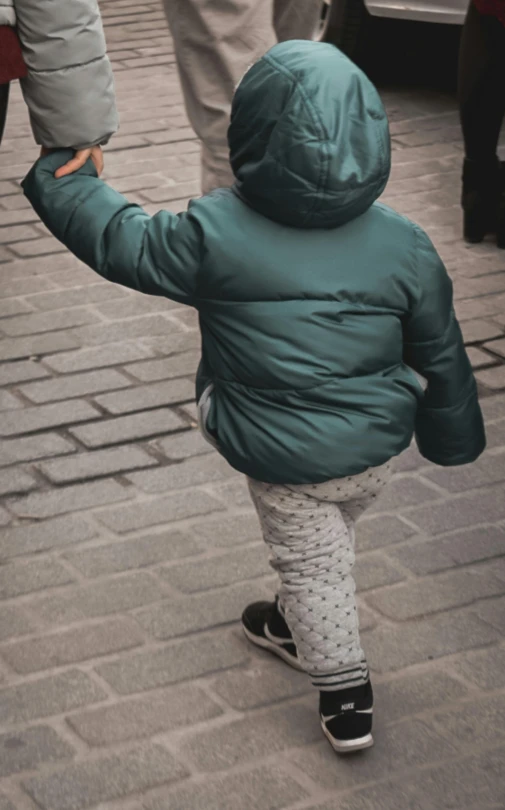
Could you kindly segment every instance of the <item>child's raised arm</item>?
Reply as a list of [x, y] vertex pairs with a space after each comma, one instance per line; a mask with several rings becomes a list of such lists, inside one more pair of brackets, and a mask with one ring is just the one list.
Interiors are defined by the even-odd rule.
[[24, 192], [45, 225], [75, 255], [106, 279], [148, 294], [164, 296], [191, 305], [194, 301], [196, 277], [200, 261], [201, 237], [199, 225], [190, 214], [177, 215], [163, 211], [152, 217], [100, 180], [91, 161], [76, 173], [60, 179], [54, 177], [55, 170], [69, 159], [69, 151], [61, 150], [38, 160], [23, 182]]
[[454, 312], [452, 283], [442, 262], [427, 235], [416, 226], [415, 231], [418, 278], [418, 294], [413, 310], [404, 330], [404, 361], [428, 380], [428, 387], [416, 421], [416, 439], [422, 455], [437, 464], [448, 466], [470, 463], [482, 453], [485, 447], [485, 434], [474, 375], [466, 352], [460, 328]]

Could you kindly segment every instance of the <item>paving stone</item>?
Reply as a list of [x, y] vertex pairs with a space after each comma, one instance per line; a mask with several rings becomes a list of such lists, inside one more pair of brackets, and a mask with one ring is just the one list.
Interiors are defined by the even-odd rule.
[[41, 378], [49, 376], [49, 371], [39, 363], [32, 360], [25, 360], [23, 361], [6, 363], [0, 366], [0, 385], [13, 384], [27, 380]]
[[48, 461], [38, 465], [41, 472], [54, 483], [60, 484], [100, 476], [113, 475], [133, 469], [138, 468], [156, 466], [158, 461], [140, 448], [133, 445], [128, 445], [105, 450], [101, 450], [74, 455], [71, 459], [59, 459]]
[[439, 712], [434, 715], [433, 720], [441, 735], [451, 740], [460, 747], [466, 744], [477, 745], [483, 745], [491, 743], [496, 746], [505, 744], [505, 694], [489, 697], [485, 697], [462, 704], [458, 704], [457, 708]]
[[205, 441], [198, 430], [194, 429], [181, 434], [167, 437], [156, 442], [155, 446], [171, 460], [175, 461], [184, 459], [188, 457], [197, 456], [208, 453], [215, 452], [209, 443]]
[[43, 434], [2, 441], [0, 459], [0, 466], [4, 466], [21, 462], [34, 460], [48, 456], [68, 454], [76, 451], [75, 447], [67, 440], [55, 433], [46, 433]]
[[477, 347], [467, 347], [467, 354], [473, 369], [477, 370], [491, 366], [496, 366], [497, 362], [495, 357]]
[[28, 278], [26, 279], [11, 280], [3, 282], [0, 286], [0, 299], [4, 299], [21, 296], [30, 293], [45, 291], [50, 288], [50, 284], [46, 279], [38, 278]]
[[[13, 469], [0, 471], [0, 496], [16, 493], [26, 492], [35, 488], [37, 484], [33, 478], [25, 472], [19, 469]], [[3, 455], [3, 447], [2, 449], [2, 457]]]
[[126, 370], [142, 382], [152, 382], [157, 380], [170, 379], [176, 377], [194, 375], [201, 356], [199, 351], [187, 351], [175, 355], [169, 358], [158, 359], [134, 364], [126, 367]]
[[102, 581], [98, 583], [74, 588], [63, 593], [41, 597], [34, 599], [30, 606], [35, 613], [45, 621], [54, 624], [64, 624], [88, 618], [103, 616], [113, 613], [118, 613], [145, 605], [163, 598], [165, 594], [153, 577], [146, 573], [136, 573], [126, 576]]
[[367, 597], [367, 602], [375, 609], [392, 619], [401, 621], [469, 604], [479, 599], [498, 595], [505, 590], [504, 578], [494, 575], [493, 570], [494, 562], [477, 566], [472, 566], [405, 583], [389, 588], [385, 588]]
[[2, 606], [0, 613], [0, 641], [3, 641], [13, 636], [20, 636], [29, 633], [33, 628], [33, 624], [24, 614], [19, 608], [8, 606]]
[[124, 388], [131, 385], [131, 381], [114, 369], [108, 369], [77, 374], [67, 377], [58, 377], [40, 382], [30, 383], [21, 387], [21, 393], [35, 403], [41, 403], [84, 396], [108, 390]]
[[479, 492], [462, 497], [448, 499], [442, 503], [431, 504], [429, 509], [422, 507], [409, 512], [408, 518], [423, 530], [432, 534], [439, 534], [449, 531], [472, 526], [482, 523], [491, 523], [505, 518], [505, 500], [503, 496], [503, 486], [491, 487], [485, 492]]
[[239, 475], [232, 480], [221, 484], [217, 483], [212, 485], [208, 488], [214, 495], [225, 503], [229, 508], [246, 507], [250, 507], [252, 504], [249, 490], [245, 476]]
[[160, 493], [165, 491], [182, 489], [232, 477], [237, 474], [222, 457], [213, 454], [188, 460], [181, 463], [152, 470], [132, 474], [127, 477], [140, 489], [148, 493]]
[[0, 536], [0, 561], [13, 557], [45, 551], [55, 548], [76, 544], [93, 538], [96, 534], [96, 529], [80, 518], [68, 516], [33, 524], [18, 526], [4, 530]]
[[30, 358], [58, 352], [65, 352], [68, 350], [74, 349], [80, 344], [74, 337], [62, 331], [51, 333], [32, 336], [28, 337], [10, 338], [4, 338], [0, 345], [0, 361], [13, 360], [25, 358]]
[[122, 701], [112, 706], [106, 706], [73, 714], [67, 721], [74, 731], [91, 746], [104, 746], [135, 739], [152, 736], [186, 726], [192, 726], [222, 715], [222, 710], [204, 691], [193, 686], [185, 686], [172, 689], [157, 691], [144, 697]]
[[69, 584], [74, 578], [64, 567], [54, 560], [48, 559], [42, 559], [24, 564], [9, 564], [0, 566], [0, 599], [8, 599], [47, 588]]
[[131, 619], [120, 617], [81, 627], [77, 635], [75, 629], [13, 642], [2, 646], [1, 655], [14, 671], [24, 674], [92, 659], [137, 647], [142, 643], [142, 634], [137, 624]]
[[179, 325], [167, 317], [159, 315], [153, 315], [117, 322], [87, 326], [75, 329], [73, 333], [81, 345], [91, 346], [124, 341], [131, 341], [140, 337], [161, 334], [169, 334], [173, 332], [182, 331]]
[[193, 593], [232, 584], [236, 582], [253, 579], [271, 573], [269, 565], [267, 548], [263, 542], [254, 546], [228, 551], [217, 556], [178, 564], [159, 570], [159, 575], [174, 588], [185, 593]]
[[505, 626], [505, 597], [487, 600], [478, 607], [478, 616], [501, 632], [503, 634]]
[[482, 370], [476, 373], [477, 382], [493, 390], [505, 389], [505, 365], [503, 365], [492, 369]]
[[248, 582], [189, 597], [169, 600], [136, 613], [136, 620], [155, 638], [164, 640], [194, 632], [205, 630], [238, 621], [245, 605], [260, 598], [264, 595], [258, 584]]
[[462, 330], [464, 339], [466, 344], [486, 341], [503, 336], [503, 330], [498, 326], [491, 322], [479, 319], [462, 322]]
[[486, 423], [490, 421], [502, 418], [505, 418], [505, 395], [497, 395], [493, 396], [487, 397], [481, 401], [481, 408], [483, 412]]
[[239, 665], [245, 662], [249, 653], [245, 641], [236, 638], [227, 631], [219, 632], [175, 642], [155, 651], [146, 651], [100, 666], [97, 671], [119, 694], [125, 695], [194, 679]]
[[49, 491], [36, 492], [26, 496], [10, 500], [9, 505], [12, 511], [20, 517], [42, 519], [69, 512], [85, 510], [111, 503], [128, 499], [132, 494], [129, 490], [113, 480], [107, 480], [75, 485]]
[[74, 763], [49, 775], [31, 778], [23, 783], [23, 787], [38, 805], [45, 810], [75, 810], [94, 806], [105, 801], [122, 798], [134, 793], [141, 792], [162, 784], [167, 784], [187, 776], [186, 769], [161, 745], [146, 744], [102, 759]]
[[97, 519], [102, 523], [117, 532], [125, 532], [138, 530], [165, 523], [178, 521], [223, 509], [223, 505], [206, 493], [196, 490], [194, 491], [185, 491], [146, 502], [137, 503], [117, 509], [104, 510], [96, 515]]
[[28, 295], [26, 301], [32, 306], [44, 311], [49, 310], [60, 310], [97, 302], [103, 302], [106, 297], [109, 302], [112, 299], [124, 298], [128, 295], [127, 291], [122, 287], [108, 283], [94, 283], [83, 287], [38, 293], [35, 295]]
[[85, 401], [81, 400], [75, 400], [54, 404], [37, 406], [14, 412], [8, 412], [3, 415], [0, 426], [0, 435], [7, 436], [34, 432], [58, 426], [73, 424], [95, 418], [99, 415], [97, 410]]
[[389, 561], [384, 555], [378, 552], [359, 555], [356, 565], [354, 573], [357, 588], [360, 592], [370, 589], [377, 588], [400, 581], [405, 578], [405, 574], [396, 566]]
[[425, 474], [432, 481], [451, 492], [458, 492], [485, 486], [499, 482], [505, 481], [505, 453], [493, 455], [486, 454], [472, 464], [458, 468], [438, 468]]
[[145, 358], [149, 356], [149, 351], [137, 342], [129, 343], [122, 342], [105, 346], [66, 352], [60, 355], [49, 356], [45, 358], [45, 364], [55, 371], [62, 373], [68, 373], [103, 367], [112, 366]]
[[182, 378], [177, 380], [128, 389], [127, 391], [116, 392], [95, 398], [101, 407], [113, 414], [121, 414], [162, 405], [171, 405], [194, 399], [194, 384], [189, 380]]
[[321, 788], [328, 790], [340, 790], [357, 785], [382, 779], [385, 775], [391, 776], [395, 771], [400, 774], [410, 767], [424, 766], [431, 763], [436, 764], [438, 760], [456, 754], [455, 748], [439, 734], [417, 719], [407, 721], [376, 730], [381, 743], [370, 749], [365, 758], [347, 758], [339, 761], [339, 768], [335, 767], [334, 753], [326, 743], [293, 755], [292, 761], [296, 768], [306, 774]]
[[119, 300], [109, 301], [99, 304], [95, 309], [106, 318], [110, 320], [121, 320], [155, 312], [166, 311], [178, 306], [177, 303], [165, 298], [136, 294], [132, 294]]
[[435, 670], [394, 678], [374, 685], [375, 704], [374, 711], [375, 718], [379, 725], [390, 724], [419, 713], [424, 713], [435, 708], [442, 707], [468, 696], [470, 691], [460, 681], [453, 678], [444, 672]]
[[190, 556], [204, 550], [201, 544], [190, 535], [166, 530], [159, 534], [143, 536], [99, 546], [66, 555], [66, 559], [87, 577], [95, 577], [143, 567]]
[[0, 735], [0, 777], [5, 777], [25, 771], [35, 770], [39, 766], [46, 763], [54, 763], [71, 758], [74, 752], [70, 745], [59, 737], [52, 728], [45, 726], [39, 726]]
[[259, 653], [261, 657], [245, 669], [238, 669], [230, 671], [218, 676], [211, 684], [212, 691], [218, 695], [231, 707], [240, 711], [249, 710], [299, 696], [313, 693], [313, 689], [306, 674], [285, 666], [280, 662], [275, 660], [271, 661], [267, 658], [267, 654]]
[[497, 355], [505, 359], [505, 338], [498, 340], [494, 340], [491, 342], [485, 344], [485, 348]]
[[490, 526], [482, 528], [459, 532], [430, 541], [409, 543], [392, 549], [388, 549], [388, 555], [399, 561], [402, 565], [421, 576], [458, 566], [472, 563], [503, 555], [505, 550], [505, 530], [498, 526]]
[[115, 418], [103, 419], [95, 423], [73, 429], [69, 432], [87, 447], [93, 448], [146, 438], [161, 433], [179, 430], [185, 427], [185, 423], [175, 412], [165, 408], [149, 411], [148, 419], [144, 412]]
[[[176, 333], [168, 336], [156, 336], [142, 340], [144, 345], [157, 355], [165, 355], [161, 361], [157, 371], [164, 367], [168, 376], [163, 375], [163, 379], [173, 376], [183, 376], [187, 374], [188, 365], [188, 358], [180, 355], [197, 349], [199, 356], [201, 353], [201, 337], [200, 330], [196, 327], [188, 331]], [[126, 367], [128, 372], [134, 376], [142, 380], [141, 369], [136, 366], [146, 366], [145, 362]]]
[[4, 725], [24, 722], [53, 715], [57, 715], [83, 706], [101, 701], [107, 698], [107, 694], [90, 679], [88, 675], [77, 670], [70, 670], [64, 673], [0, 690], [0, 722]]
[[228, 516], [216, 519], [211, 516], [203, 522], [194, 524], [190, 529], [191, 535], [204, 542], [208, 548], [229, 547], [263, 539], [258, 518], [255, 512], [251, 510], [249, 513], [236, 516]]
[[499, 647], [492, 647], [471, 652], [464, 656], [460, 656], [452, 662], [452, 667], [454, 671], [480, 689], [493, 690], [499, 689], [505, 686], [505, 646]]
[[[500, 798], [503, 794], [504, 780], [499, 758], [503, 758], [503, 748], [478, 757], [464, 759], [458, 762], [447, 762], [437, 767], [425, 768], [420, 773], [410, 772], [397, 776], [395, 781], [383, 781], [347, 795], [345, 798], [339, 799], [338, 810], [420, 810], [451, 810], [456, 807], [468, 810], [501, 810]], [[335, 810], [335, 805], [331, 800], [328, 804], [312, 806], [309, 810]], [[492, 799], [498, 799], [497, 805]]]
[[487, 444], [490, 449], [497, 449], [501, 450], [505, 445], [505, 419], [495, 421], [488, 425], [487, 430]]
[[199, 734], [182, 746], [182, 752], [193, 760], [200, 771], [216, 771], [251, 762], [255, 758], [259, 758], [265, 755], [265, 741], [268, 740], [268, 755], [307, 744], [320, 739], [321, 731], [317, 712], [299, 704], [290, 706], [289, 713], [284, 708], [271, 710], [266, 714], [249, 714], [246, 718], [238, 720], [208, 731], [204, 738]]
[[372, 514], [375, 512], [392, 512], [410, 505], [423, 503], [440, 498], [439, 494], [416, 477], [412, 476], [405, 476], [405, 477], [394, 480], [383, 492], [372, 507], [368, 510], [368, 514]]
[[293, 781], [291, 775], [285, 774], [278, 768], [268, 766], [255, 770], [211, 779], [207, 777], [171, 791], [167, 794], [147, 801], [144, 810], [218, 810], [252, 810], [281, 810], [306, 797], [306, 791]]
[[413, 622], [391, 626], [380, 626], [364, 635], [363, 641], [369, 663], [374, 670], [381, 672], [389, 672], [399, 670], [412, 664], [438, 658], [485, 645], [497, 640], [498, 636], [496, 631], [470, 612], [453, 611]]
[[0, 391], [0, 411], [16, 409], [23, 407], [23, 403], [16, 397], [12, 394], [7, 391]]
[[394, 471], [397, 473], [401, 473], [414, 472], [423, 467], [430, 466], [430, 464], [420, 453], [415, 444], [413, 445], [394, 459]]
[[56, 330], [65, 329], [86, 324], [96, 323], [99, 320], [97, 315], [90, 309], [76, 307], [66, 310], [61, 310], [57, 312], [33, 313], [11, 318], [2, 325], [2, 329], [5, 334], [9, 336], [17, 336], [28, 335], [37, 333], [52, 332]]
[[356, 552], [372, 550], [393, 544], [403, 542], [416, 533], [414, 528], [395, 517], [391, 516], [377, 516], [370, 518], [366, 518], [359, 521], [356, 527]]

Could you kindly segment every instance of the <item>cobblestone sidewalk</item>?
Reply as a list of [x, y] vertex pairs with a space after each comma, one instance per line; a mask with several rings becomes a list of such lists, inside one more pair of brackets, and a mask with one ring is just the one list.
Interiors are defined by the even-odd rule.
[[[358, 529], [358, 575], [364, 643], [374, 670], [377, 696], [376, 747], [349, 761], [336, 758], [320, 735], [314, 695], [301, 675], [247, 646], [236, 623], [245, 602], [273, 592], [274, 583], [243, 481], [203, 443], [194, 427], [193, 378], [198, 356], [197, 324], [193, 311], [104, 283], [64, 251], [45, 231], [20, 194], [18, 183], [36, 156], [22, 102], [16, 94], [0, 159], [0, 427], [1, 436], [0, 598], [0, 810], [310, 810], [501, 810], [505, 809], [505, 257], [490, 244], [469, 249], [460, 241], [459, 180], [461, 148], [454, 102], [439, 94], [390, 90], [383, 93], [393, 122], [394, 170], [385, 199], [428, 229], [454, 277], [457, 306], [482, 391], [489, 438], [487, 455], [471, 468], [446, 470], [426, 465], [413, 449], [399, 459], [396, 483]], [[158, 0], [104, 0], [102, 5], [117, 81], [123, 129], [107, 151], [107, 179], [151, 211], [164, 207], [180, 210], [198, 189], [198, 147], [185, 116], [164, 18]]]

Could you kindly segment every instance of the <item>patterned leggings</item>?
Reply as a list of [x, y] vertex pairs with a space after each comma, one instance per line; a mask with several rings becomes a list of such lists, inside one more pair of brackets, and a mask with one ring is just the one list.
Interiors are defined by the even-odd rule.
[[355, 560], [354, 541], [354, 523], [373, 502], [390, 479], [392, 463], [358, 475], [314, 485], [271, 485], [249, 479], [250, 492], [259, 516], [265, 540], [270, 549], [272, 566], [280, 575], [279, 603], [296, 645], [300, 662], [318, 690], [333, 691], [363, 684], [368, 678], [368, 668], [360, 642], [354, 583], [352, 571]]

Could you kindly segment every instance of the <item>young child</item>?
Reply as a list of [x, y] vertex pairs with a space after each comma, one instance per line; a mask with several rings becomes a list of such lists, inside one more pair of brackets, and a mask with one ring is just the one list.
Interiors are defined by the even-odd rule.
[[410, 445], [414, 433], [423, 456], [440, 465], [472, 463], [484, 449], [485, 437], [474, 379], [453, 309], [451, 282], [430, 240], [420, 228], [377, 201], [391, 171], [388, 121], [377, 92], [361, 71], [332, 45], [293, 40], [276, 46], [248, 71], [236, 92], [229, 134], [231, 161], [237, 184], [192, 202], [188, 212], [177, 216], [165, 211], [151, 217], [98, 179], [91, 161], [77, 174], [56, 181], [54, 171], [68, 159], [65, 151], [40, 159], [24, 182], [24, 191], [45, 224], [70, 250], [105, 278], [151, 295], [165, 296], [199, 310], [203, 355], [198, 373], [197, 394], [202, 431], [234, 468], [245, 474], [281, 584], [276, 602], [251, 604], [242, 615], [247, 638], [308, 673], [319, 692], [322, 728], [336, 752], [348, 752], [372, 745], [372, 690], [365, 656], [360, 645], [352, 569], [354, 561], [354, 523], [389, 480], [392, 459]]

